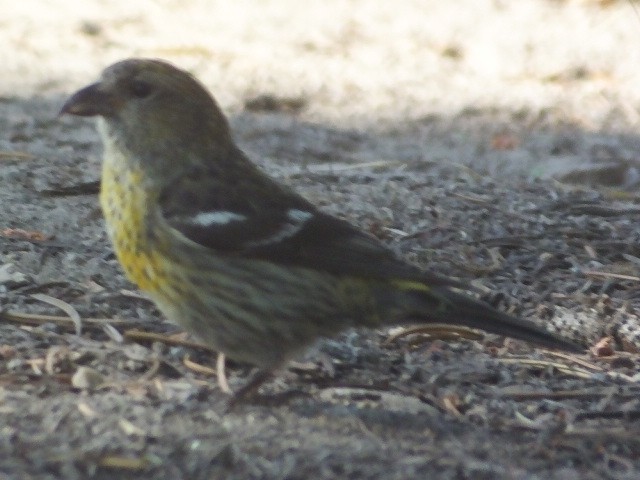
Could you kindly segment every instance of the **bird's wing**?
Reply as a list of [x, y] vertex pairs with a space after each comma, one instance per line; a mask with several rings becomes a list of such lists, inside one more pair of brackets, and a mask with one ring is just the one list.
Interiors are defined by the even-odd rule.
[[254, 187], [249, 199], [244, 188], [234, 188], [227, 184], [207, 191], [196, 191], [205, 173], [198, 173], [173, 183], [160, 197], [161, 213], [170, 226], [195, 243], [213, 250], [216, 254], [258, 259], [275, 263], [313, 269], [334, 274], [368, 278], [416, 280], [434, 285], [462, 287], [457, 281], [425, 272], [400, 260], [378, 240], [344, 221], [319, 211], [305, 199], [265, 177], [263, 183]]

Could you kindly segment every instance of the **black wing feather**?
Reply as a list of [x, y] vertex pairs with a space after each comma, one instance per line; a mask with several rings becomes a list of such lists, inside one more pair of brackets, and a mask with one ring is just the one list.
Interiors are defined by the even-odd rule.
[[[251, 198], [259, 197], [260, 201], [253, 201], [247, 197], [245, 189], [232, 187], [228, 184], [218, 189], [194, 194], [198, 184], [203, 184], [201, 176], [211, 173], [199, 171], [177, 181], [160, 197], [162, 214], [171, 226], [192, 241], [215, 251], [219, 255], [237, 256], [323, 271], [334, 274], [370, 278], [415, 280], [435, 285], [464, 287], [456, 281], [423, 271], [398, 259], [391, 251], [376, 239], [345, 221], [319, 211], [301, 196], [263, 176], [259, 185], [252, 185]], [[197, 215], [204, 212], [226, 212], [241, 216], [243, 220], [205, 224], [193, 222]], [[305, 219], [292, 226], [289, 214], [292, 210], [308, 213]], [[246, 177], [239, 171], [237, 181]]]

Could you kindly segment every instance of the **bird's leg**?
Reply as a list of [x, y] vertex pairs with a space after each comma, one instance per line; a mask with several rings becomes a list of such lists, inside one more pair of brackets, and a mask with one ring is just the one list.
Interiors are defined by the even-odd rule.
[[258, 370], [249, 381], [233, 394], [227, 405], [227, 411], [234, 409], [238, 404], [243, 402], [250, 398], [255, 394], [262, 384], [269, 380], [273, 377], [273, 370]]

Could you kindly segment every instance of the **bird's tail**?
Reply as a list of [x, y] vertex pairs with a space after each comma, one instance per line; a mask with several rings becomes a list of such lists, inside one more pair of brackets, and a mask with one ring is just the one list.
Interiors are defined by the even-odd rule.
[[497, 310], [488, 304], [445, 286], [432, 287], [415, 281], [395, 281], [392, 289], [387, 288], [377, 296], [378, 304], [385, 315], [397, 322], [440, 323], [464, 326], [480, 329], [487, 332], [506, 336], [525, 341], [542, 347], [573, 352], [583, 352], [584, 348], [529, 321], [518, 318]]

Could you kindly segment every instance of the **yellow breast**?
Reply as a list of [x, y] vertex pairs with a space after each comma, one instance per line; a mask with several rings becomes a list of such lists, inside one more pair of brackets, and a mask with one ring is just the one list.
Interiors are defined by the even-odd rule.
[[149, 220], [150, 210], [155, 208], [153, 201], [153, 192], [149, 192], [145, 187], [142, 174], [137, 170], [121, 164], [114, 164], [114, 158], [105, 162], [103, 166], [100, 200], [106, 222], [107, 229], [117, 256], [128, 278], [139, 286], [139, 288], [152, 294], [159, 292], [164, 277], [161, 258], [157, 250], [153, 228]]

